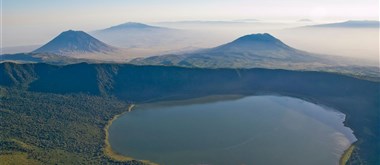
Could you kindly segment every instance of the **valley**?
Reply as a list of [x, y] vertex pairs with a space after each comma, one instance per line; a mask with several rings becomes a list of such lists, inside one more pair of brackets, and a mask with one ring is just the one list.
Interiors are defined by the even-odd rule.
[[[62, 66], [57, 66], [45, 64], [24, 64], [2, 63], [0, 85], [7, 91], [15, 88], [33, 94], [24, 96], [25, 94], [16, 95], [16, 91], [4, 92], [6, 97], [2, 97], [2, 114], [17, 110], [12, 105], [17, 102], [7, 99], [7, 97], [24, 98], [33, 98], [36, 94], [54, 99], [52, 96], [67, 98], [79, 94], [86, 98], [100, 98], [96, 103], [106, 107], [110, 104], [118, 105], [109, 101], [105, 98], [121, 100], [119, 105], [131, 103], [136, 104], [169, 100], [180, 100], [212, 95], [251, 95], [276, 94], [298, 98], [314, 103], [334, 108], [346, 115], [345, 126], [351, 128], [358, 140], [355, 144], [356, 151], [362, 160], [370, 164], [377, 164], [379, 151], [378, 122], [380, 104], [378, 98], [379, 83], [331, 73], [303, 71], [295, 71], [264, 69], [211, 69], [158, 66], [138, 66], [126, 64], [78, 64]], [[106, 108], [98, 112], [86, 111], [86, 113], [103, 116], [101, 113], [108, 113], [107, 117], [102, 119], [103, 124], [98, 126], [98, 133], [93, 132], [98, 136], [102, 135], [102, 129], [112, 117], [128, 110], [128, 105], [123, 105], [121, 109], [114, 111]], [[69, 153], [80, 153], [79, 150], [71, 150], [72, 147], [51, 143], [50, 148], [58, 148]], [[43, 141], [35, 139], [34, 145], [43, 142], [54, 142], [52, 138]], [[86, 153], [97, 153], [89, 150], [92, 145], [84, 146]], [[104, 135], [96, 141], [99, 145], [104, 143]], [[8, 133], [4, 133], [9, 138], [15, 138], [20, 137]], [[44, 114], [50, 116], [54, 111], [43, 110]], [[83, 113], [84, 107], [70, 113]], [[27, 139], [37, 138], [39, 134], [29, 135]], [[48, 135], [55, 135], [58, 133], [49, 131]], [[88, 133], [78, 131], [79, 136]], [[33, 107], [32, 102], [25, 105]], [[91, 106], [91, 102], [83, 100], [83, 103], [88, 102]], [[62, 105], [49, 103], [46, 105]], [[58, 117], [59, 121], [66, 118]], [[74, 115], [78, 117], [83, 117], [83, 115]], [[25, 139], [20, 141], [29, 143]], [[41, 119], [37, 119], [32, 119], [33, 122]], [[29, 112], [30, 116], [36, 116]], [[62, 108], [67, 107], [64, 103]], [[29, 108], [19, 110], [25, 111]], [[46, 161], [43, 157], [39, 159]], [[13, 93], [7, 96], [6, 93]], [[9, 152], [9, 148], [4, 150]], [[12, 124], [19, 126], [20, 124]], [[64, 158], [56, 158], [59, 160]]]

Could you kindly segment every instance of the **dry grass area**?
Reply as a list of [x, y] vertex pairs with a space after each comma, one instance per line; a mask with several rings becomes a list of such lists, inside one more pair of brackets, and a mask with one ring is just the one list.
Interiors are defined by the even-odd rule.
[[5, 154], [1, 154], [0, 157], [0, 164], [3, 165], [38, 165], [42, 163], [38, 161], [33, 159], [29, 159], [27, 153], [19, 152], [11, 152], [13, 153]]

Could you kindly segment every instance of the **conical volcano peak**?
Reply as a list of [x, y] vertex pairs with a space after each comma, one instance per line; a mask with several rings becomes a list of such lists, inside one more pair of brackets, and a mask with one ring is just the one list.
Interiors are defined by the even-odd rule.
[[98, 41], [98, 40], [86, 33], [82, 31], [79, 31], [69, 30], [61, 33], [55, 38], [52, 40], [67, 42], [81, 41], [82, 42], [94, 42]]
[[85, 53], [104, 53], [111, 52], [116, 50], [117, 49], [104, 43], [95, 38], [88, 34], [82, 31], [80, 31], [68, 30], [61, 33], [56, 37], [52, 40], [38, 49], [33, 52], [38, 53], [50, 53], [62, 55], [72, 54]]

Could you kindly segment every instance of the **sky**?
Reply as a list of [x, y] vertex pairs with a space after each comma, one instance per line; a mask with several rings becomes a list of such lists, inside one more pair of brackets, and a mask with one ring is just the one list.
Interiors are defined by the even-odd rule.
[[36, 44], [40, 44], [45, 36], [51, 36], [68, 29], [81, 30], [89, 31], [107, 27], [130, 21], [147, 23], [151, 22], [170, 21], [197, 20], [225, 20], [250, 19], [256, 19], [268, 21], [294, 21], [305, 18], [321, 22], [332, 22], [338, 20], [379, 20], [379, 0], [265, 0], [188, 0], [184, 1], [178, 0], [59, 0], [1, 0], [2, 5], [1, 9], [2, 46], [15, 46]]

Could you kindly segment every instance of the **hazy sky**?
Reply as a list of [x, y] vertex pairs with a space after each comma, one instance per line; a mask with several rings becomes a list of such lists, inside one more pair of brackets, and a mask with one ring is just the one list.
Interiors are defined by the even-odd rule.
[[[316, 21], [334, 21], [339, 20], [362, 19], [379, 20], [379, 4], [378, 0], [265, 0], [188, 0], [184, 1], [178, 0], [59, 0], [2, 0], [2, 24], [3, 46], [12, 46], [30, 44], [40, 44], [34, 42], [39, 41], [34, 35], [52, 35], [68, 29], [94, 30], [129, 21], [142, 22], [170, 21], [185, 20], [225, 20], [248, 19], [255, 19], [277, 21], [295, 21], [299, 19], [306, 18]], [[29, 38], [25, 36], [34, 36]]]

